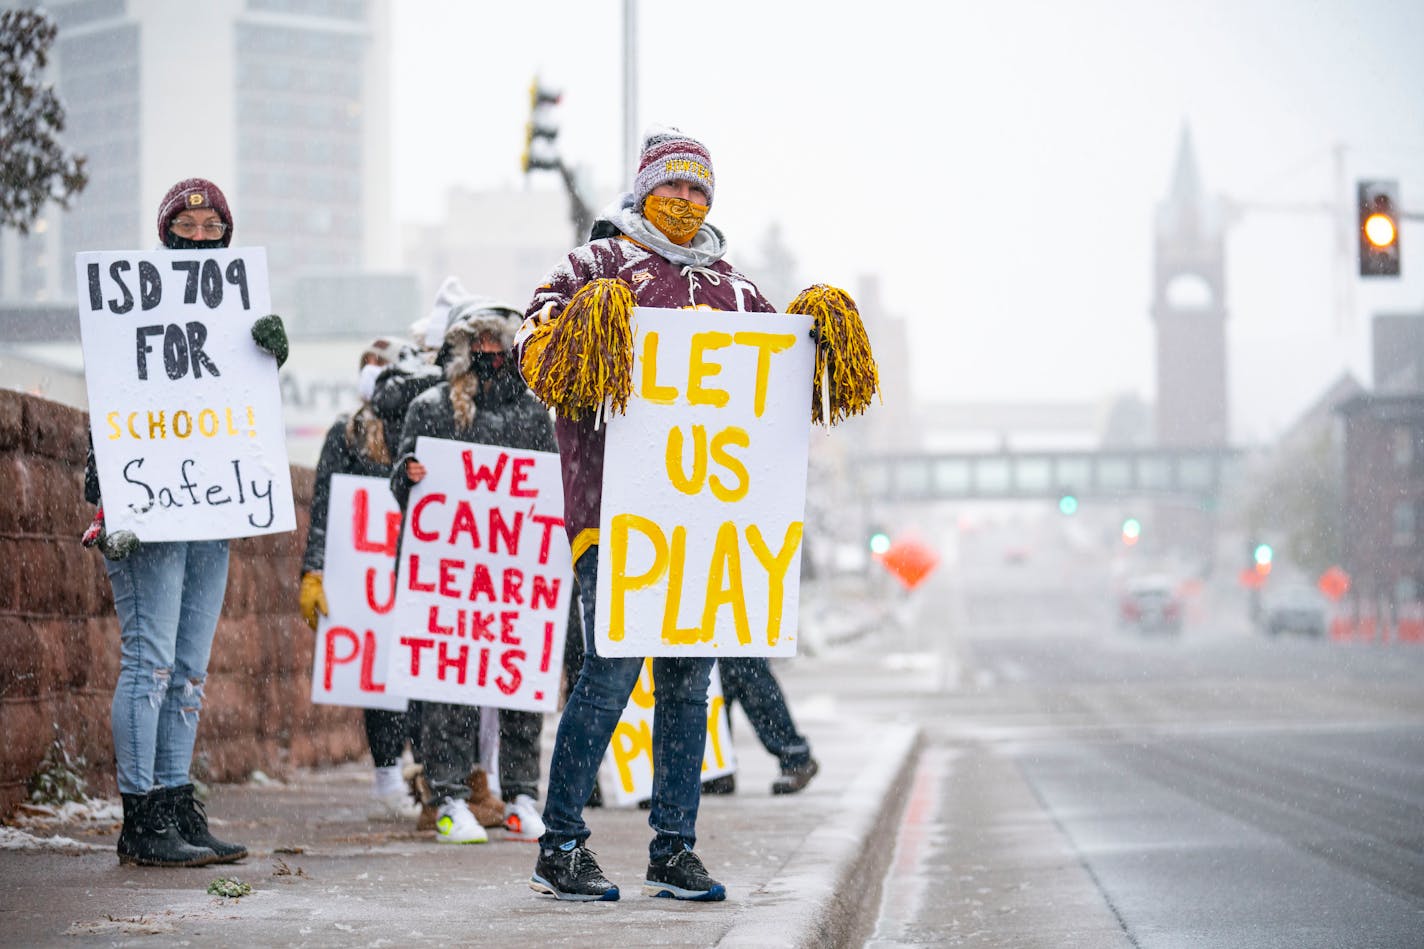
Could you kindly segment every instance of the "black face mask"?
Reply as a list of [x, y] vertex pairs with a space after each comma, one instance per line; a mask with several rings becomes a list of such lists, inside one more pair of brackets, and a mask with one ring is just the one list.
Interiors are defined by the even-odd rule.
[[168, 249], [179, 250], [208, 249], [222, 249], [225, 245], [223, 238], [208, 240], [200, 240], [182, 237], [170, 231], [165, 238], [164, 244]]
[[503, 371], [504, 366], [508, 361], [508, 354], [501, 352], [471, 351], [471, 372], [482, 382], [494, 381]]
[[515, 370], [513, 358], [509, 353], [494, 353], [475, 351], [471, 353], [471, 371], [481, 383], [488, 385], [484, 390], [484, 399], [502, 402], [509, 401], [518, 395], [525, 387], [523, 381]]

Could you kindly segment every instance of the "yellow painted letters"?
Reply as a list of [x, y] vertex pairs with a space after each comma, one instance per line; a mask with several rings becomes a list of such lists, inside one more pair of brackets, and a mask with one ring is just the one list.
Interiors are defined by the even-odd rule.
[[780, 552], [773, 556], [757, 525], [750, 525], [747, 530], [748, 541], [754, 554], [769, 575], [767, 638], [769, 645], [775, 645], [779, 638], [780, 626], [784, 595], [784, 580], [793, 556], [802, 539], [803, 523], [797, 520], [789, 525]]

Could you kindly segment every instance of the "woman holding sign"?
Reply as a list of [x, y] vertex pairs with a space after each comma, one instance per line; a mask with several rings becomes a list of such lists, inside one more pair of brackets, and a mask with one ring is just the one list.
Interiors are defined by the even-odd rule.
[[[130, 530], [106, 534], [101, 505], [84, 542], [103, 551], [121, 628], [121, 670], [112, 704], [112, 729], [124, 818], [117, 848], [120, 862], [149, 866], [192, 866], [239, 860], [247, 855], [246, 846], [223, 841], [211, 835], [203, 804], [195, 798], [190, 771], [211, 648], [225, 593], [228, 569], [228, 540], [142, 542]], [[223, 192], [207, 179], [188, 178], [174, 185], [159, 204], [156, 229], [165, 249], [200, 250], [229, 247], [234, 222]], [[251, 333], [255, 343], [282, 363], [287, 356], [287, 341], [280, 317], [267, 315], [254, 322]], [[100, 488], [91, 445], [85, 496], [93, 504], [100, 504]]]
[[[404, 511], [413, 485], [426, 477], [426, 469], [413, 454], [419, 436], [547, 452], [558, 451], [549, 414], [529, 392], [509, 354], [521, 318], [517, 310], [478, 298], [458, 305], [451, 310], [443, 345], [435, 361], [444, 369], [446, 381], [416, 397], [408, 409], [401, 434], [399, 455], [390, 484]], [[479, 761], [479, 708], [449, 703], [421, 701], [418, 713], [421, 752], [430, 799], [425, 802], [437, 808], [436, 837], [438, 842], [473, 843], [485, 841], [486, 833], [469, 808], [471, 790], [466, 780]], [[542, 713], [499, 708], [499, 778], [505, 805], [505, 830], [512, 839], [537, 840], [544, 830], [536, 805]]]

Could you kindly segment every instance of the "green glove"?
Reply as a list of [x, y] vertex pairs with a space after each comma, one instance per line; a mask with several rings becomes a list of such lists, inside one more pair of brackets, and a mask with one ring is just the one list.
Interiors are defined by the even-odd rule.
[[115, 532], [102, 534], [98, 543], [98, 547], [105, 557], [112, 561], [121, 561], [133, 553], [140, 545], [139, 539], [134, 532], [126, 530], [120, 530]]
[[258, 346], [275, 357], [279, 368], [285, 363], [289, 354], [289, 343], [282, 320], [277, 314], [269, 314], [255, 321], [251, 329], [251, 335]]

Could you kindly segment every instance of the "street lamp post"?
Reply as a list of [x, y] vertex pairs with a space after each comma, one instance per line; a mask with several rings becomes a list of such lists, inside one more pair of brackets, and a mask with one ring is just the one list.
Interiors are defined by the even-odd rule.
[[637, 0], [624, 0], [623, 15], [623, 181], [631, 181], [634, 175], [639, 148], [637, 126]]

